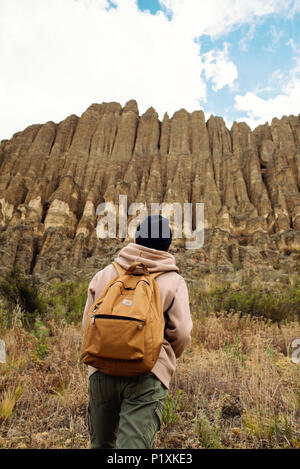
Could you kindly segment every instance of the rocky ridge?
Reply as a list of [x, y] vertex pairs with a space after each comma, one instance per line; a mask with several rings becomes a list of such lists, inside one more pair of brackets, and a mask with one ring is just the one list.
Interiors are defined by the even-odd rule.
[[123, 107], [117, 103], [92, 104], [80, 117], [72, 115], [58, 124], [51, 122], [31, 126], [0, 143], [0, 275], [17, 263], [23, 265], [28, 273], [34, 273], [42, 279], [55, 280], [70, 278], [89, 278], [92, 273], [104, 266], [128, 239], [98, 240], [96, 232], [98, 204], [109, 201], [118, 205], [120, 193], [128, 196], [128, 205], [133, 202], [154, 202], [205, 203], [205, 231], [204, 244], [201, 249], [185, 251], [183, 239], [174, 243], [172, 251], [185, 268], [230, 270], [237, 268], [294, 269], [300, 262], [300, 116], [286, 116], [252, 130], [244, 123], [235, 123], [229, 131], [222, 118], [211, 116], [206, 123], [203, 111], [187, 112], [183, 108], [170, 117], [166, 113], [161, 123], [155, 110], [151, 107], [140, 117], [136, 101], [131, 100]]

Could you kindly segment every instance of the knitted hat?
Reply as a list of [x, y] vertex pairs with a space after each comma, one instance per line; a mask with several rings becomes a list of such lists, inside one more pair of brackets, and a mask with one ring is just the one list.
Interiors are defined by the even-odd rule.
[[165, 251], [167, 251], [172, 241], [172, 232], [169, 225], [169, 220], [165, 218], [160, 215], [153, 215], [147, 217], [137, 228], [135, 235], [136, 244], [142, 245], [150, 248]]

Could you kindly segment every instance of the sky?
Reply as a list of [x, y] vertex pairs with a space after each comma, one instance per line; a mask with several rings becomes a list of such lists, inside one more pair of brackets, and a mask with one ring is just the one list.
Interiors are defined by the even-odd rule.
[[190, 112], [203, 109], [207, 121], [211, 114], [223, 117], [229, 130], [234, 121], [247, 123], [252, 129], [277, 117], [300, 114], [300, 0], [80, 0], [0, 0], [0, 140], [11, 138], [14, 133], [23, 130], [29, 125], [51, 121], [58, 123], [71, 114], [81, 115], [92, 103], [119, 102], [123, 107], [129, 99], [136, 99], [141, 115], [152, 105], [162, 120], [166, 111], [171, 118], [175, 112], [183, 108]]

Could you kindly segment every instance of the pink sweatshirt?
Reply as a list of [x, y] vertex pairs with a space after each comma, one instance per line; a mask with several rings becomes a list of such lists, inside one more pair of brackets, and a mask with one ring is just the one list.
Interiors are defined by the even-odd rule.
[[[166, 322], [165, 335], [158, 360], [151, 371], [155, 374], [166, 387], [169, 388], [169, 384], [176, 367], [176, 359], [181, 355], [191, 339], [191, 332], [193, 326], [190, 311], [188, 290], [184, 279], [179, 275], [174, 256], [168, 252], [152, 249], [134, 243], [130, 243], [120, 250], [118, 256], [114, 260], [122, 267], [127, 268], [132, 264], [139, 261], [144, 263], [150, 272], [165, 272], [156, 278], [157, 283], [160, 288], [161, 300]], [[88, 290], [88, 296], [84, 311], [82, 325], [84, 330], [87, 314], [91, 306], [101, 294], [108, 282], [116, 276], [117, 272], [113, 264], [110, 264], [94, 276], [90, 283]], [[89, 376], [97, 370], [89, 365], [88, 370]], [[138, 266], [135, 271], [137, 274], [142, 268]]]

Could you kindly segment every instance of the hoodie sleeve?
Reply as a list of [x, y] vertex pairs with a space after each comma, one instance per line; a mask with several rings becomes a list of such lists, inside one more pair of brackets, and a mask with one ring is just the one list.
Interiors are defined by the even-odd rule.
[[96, 274], [91, 281], [89, 285], [87, 294], [87, 298], [84, 310], [82, 321], [82, 328], [83, 332], [84, 332], [87, 315], [90, 308], [93, 303], [94, 303], [95, 299], [95, 290], [97, 275], [99, 274]]
[[176, 358], [180, 357], [184, 350], [191, 340], [191, 333], [193, 325], [191, 317], [189, 302], [189, 296], [187, 286], [185, 281], [181, 276], [175, 294], [173, 302], [167, 313], [168, 317], [166, 325], [165, 334], [167, 340], [171, 345], [174, 351]]
[[85, 306], [82, 321], [82, 328], [83, 332], [84, 332], [87, 315], [91, 305], [95, 302], [102, 292], [107, 284], [118, 274], [114, 266], [110, 264], [103, 269], [97, 272], [92, 279], [90, 283], [88, 288], [86, 305]]

